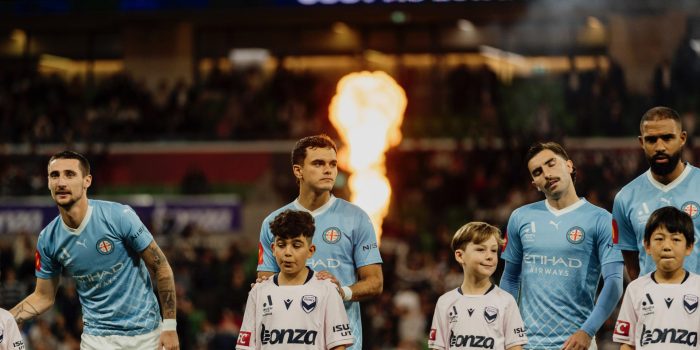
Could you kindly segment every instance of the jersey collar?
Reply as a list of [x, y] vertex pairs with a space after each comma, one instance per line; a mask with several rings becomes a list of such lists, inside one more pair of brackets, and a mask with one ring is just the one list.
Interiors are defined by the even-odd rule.
[[298, 198], [294, 200], [293, 204], [297, 210], [304, 211], [305, 211], [311, 214], [314, 218], [326, 212], [334, 203], [336, 199], [336, 197], [335, 197], [331, 194], [328, 201], [325, 204], [313, 211], [308, 210], [299, 203]]
[[[483, 295], [489, 294], [491, 291], [495, 289], [495, 284], [492, 283], [490, 287], [488, 289]], [[461, 289], [461, 286], [457, 288], [457, 292], [462, 295], [465, 295]]]
[[667, 192], [678, 186], [686, 177], [690, 174], [692, 166], [686, 162], [685, 164], [685, 168], [681, 174], [674, 180], [668, 184], [665, 185], [656, 180], [653, 176], [650, 169], [646, 172], [647, 178], [653, 186], [664, 192]]
[[62, 218], [62, 217], [59, 216], [62, 225], [65, 230], [70, 234], [77, 236], [81, 234], [81, 233], [87, 225], [91, 217], [92, 211], [93, 211], [93, 207], [89, 205], [85, 216], [78, 228], [73, 229], [66, 225]]
[[[680, 284], [682, 284], [688, 279], [690, 275], [689, 271], [686, 270], [685, 273], [685, 275], [683, 279]], [[657, 271], [655, 271], [650, 274], [650, 277], [654, 283], [659, 284], [657, 280], [656, 282], [655, 273]]]
[[579, 200], [565, 208], [561, 209], [557, 209], [551, 206], [546, 199], [544, 200], [546, 207], [553, 215], [558, 216], [564, 215], [577, 209], [583, 205], [587, 202], [584, 198], [579, 198]]
[[[313, 270], [307, 266], [306, 268], [307, 268], [309, 272], [305, 281], [304, 284], [307, 284], [315, 274], [314, 270]], [[273, 283], [278, 286], [279, 286], [279, 282], [278, 277], [279, 279], [279, 273], [275, 273], [273, 277]]]

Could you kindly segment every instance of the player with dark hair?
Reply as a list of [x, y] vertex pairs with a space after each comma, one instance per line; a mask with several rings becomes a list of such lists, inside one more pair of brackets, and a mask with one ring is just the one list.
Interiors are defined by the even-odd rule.
[[282, 211], [289, 209], [309, 212], [314, 218], [316, 225], [313, 243], [316, 247], [316, 253], [306, 263], [322, 278], [330, 278], [337, 286], [345, 304], [351, 328], [356, 340], [351, 349], [362, 349], [362, 329], [359, 305], [358, 301], [367, 299], [381, 294], [383, 287], [382, 263], [373, 226], [368, 215], [356, 205], [335, 197], [331, 194], [337, 175], [337, 146], [327, 135], [317, 135], [303, 138], [297, 142], [292, 152], [292, 171], [299, 186], [299, 195], [294, 201], [273, 212], [263, 221], [260, 236], [258, 268], [258, 277], [269, 277], [280, 270], [271, 248], [274, 240], [269, 227], [270, 222]]
[[[61, 273], [65, 270], [74, 278], [82, 307], [83, 319], [83, 333], [81, 339], [81, 349], [109, 350], [114, 349], [179, 349], [179, 344], [176, 329], [176, 308], [174, 278], [172, 270], [165, 256], [135, 212], [128, 206], [113, 202], [87, 199], [87, 191], [92, 182], [89, 163], [83, 155], [68, 150], [51, 156], [48, 165], [48, 187], [59, 210], [59, 216], [43, 229], [38, 238], [36, 254], [36, 286], [34, 292], [10, 310], [18, 323], [31, 319], [47, 311], [54, 303]], [[160, 309], [154, 293], [149, 270], [155, 277], [163, 313], [162, 323]]]
[[[517, 209], [512, 213], [507, 226], [507, 244], [502, 257], [506, 262], [500, 286], [519, 300], [528, 338], [526, 349], [554, 349], [575, 350], [596, 349], [594, 335], [613, 311], [622, 293], [622, 256], [612, 246], [612, 230], [610, 213], [578, 197], [574, 186], [575, 170], [573, 163], [564, 149], [557, 142], [535, 143], [527, 153], [526, 161], [532, 184], [545, 195], [545, 200], [529, 204]], [[595, 296], [601, 273], [605, 284], [596, 302]]]
[[[642, 174], [622, 188], [615, 197], [612, 211], [615, 230], [614, 243], [617, 249], [622, 251], [628, 276], [633, 280], [641, 274], [649, 273], [655, 268], [654, 261], [646, 253], [643, 242], [644, 229], [648, 218], [655, 209], [665, 206], [673, 206], [688, 214], [694, 223], [696, 234], [700, 233], [700, 170], [688, 163], [682, 161], [682, 151], [687, 139], [687, 134], [682, 125], [680, 116], [675, 110], [665, 107], [653, 107], [641, 117], [639, 142], [650, 166], [649, 170]], [[686, 270], [696, 273], [700, 273], [700, 240], [695, 238], [695, 253], [686, 258], [684, 264]]]
[[291, 348], [344, 350], [354, 341], [342, 299], [331, 281], [313, 278], [315, 272], [306, 266], [306, 261], [314, 255], [316, 248], [312, 241], [315, 229], [313, 217], [307, 212], [287, 209], [278, 214], [268, 226], [274, 238], [271, 248], [280, 271], [261, 283], [255, 284], [249, 294], [243, 321], [237, 343], [237, 349], [286, 349]]

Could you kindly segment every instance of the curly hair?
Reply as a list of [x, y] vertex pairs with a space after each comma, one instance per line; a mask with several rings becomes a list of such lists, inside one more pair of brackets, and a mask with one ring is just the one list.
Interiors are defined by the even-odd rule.
[[273, 236], [285, 239], [293, 238], [302, 235], [308, 239], [313, 237], [315, 229], [314, 219], [308, 212], [302, 211], [298, 211], [287, 209], [276, 216], [270, 224], [269, 226]]

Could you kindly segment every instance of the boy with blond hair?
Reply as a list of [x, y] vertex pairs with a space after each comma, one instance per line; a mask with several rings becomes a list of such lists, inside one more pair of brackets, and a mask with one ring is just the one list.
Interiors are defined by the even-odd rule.
[[495, 285], [490, 278], [495, 271], [498, 261], [497, 251], [503, 244], [500, 229], [483, 222], [470, 222], [461, 227], [454, 235], [451, 245], [457, 261], [462, 267], [464, 274], [464, 279], [461, 286], [442, 295], [437, 302], [429, 336], [429, 349], [484, 348], [506, 350], [520, 350], [527, 340], [523, 323], [517, 304], [512, 296]]

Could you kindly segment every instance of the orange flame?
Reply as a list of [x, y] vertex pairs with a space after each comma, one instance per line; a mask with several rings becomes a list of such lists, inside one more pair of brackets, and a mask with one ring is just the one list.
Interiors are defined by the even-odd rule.
[[402, 137], [400, 129], [407, 102], [404, 90], [385, 72], [366, 72], [348, 74], [339, 81], [336, 94], [332, 99], [329, 109], [331, 122], [338, 131], [345, 146], [339, 153], [339, 161], [352, 173], [347, 181], [352, 194], [351, 200], [368, 213], [374, 225], [378, 242], [381, 238], [381, 228], [383, 220], [388, 211], [391, 193], [391, 186], [386, 176], [385, 153], [389, 148], [399, 144]]

